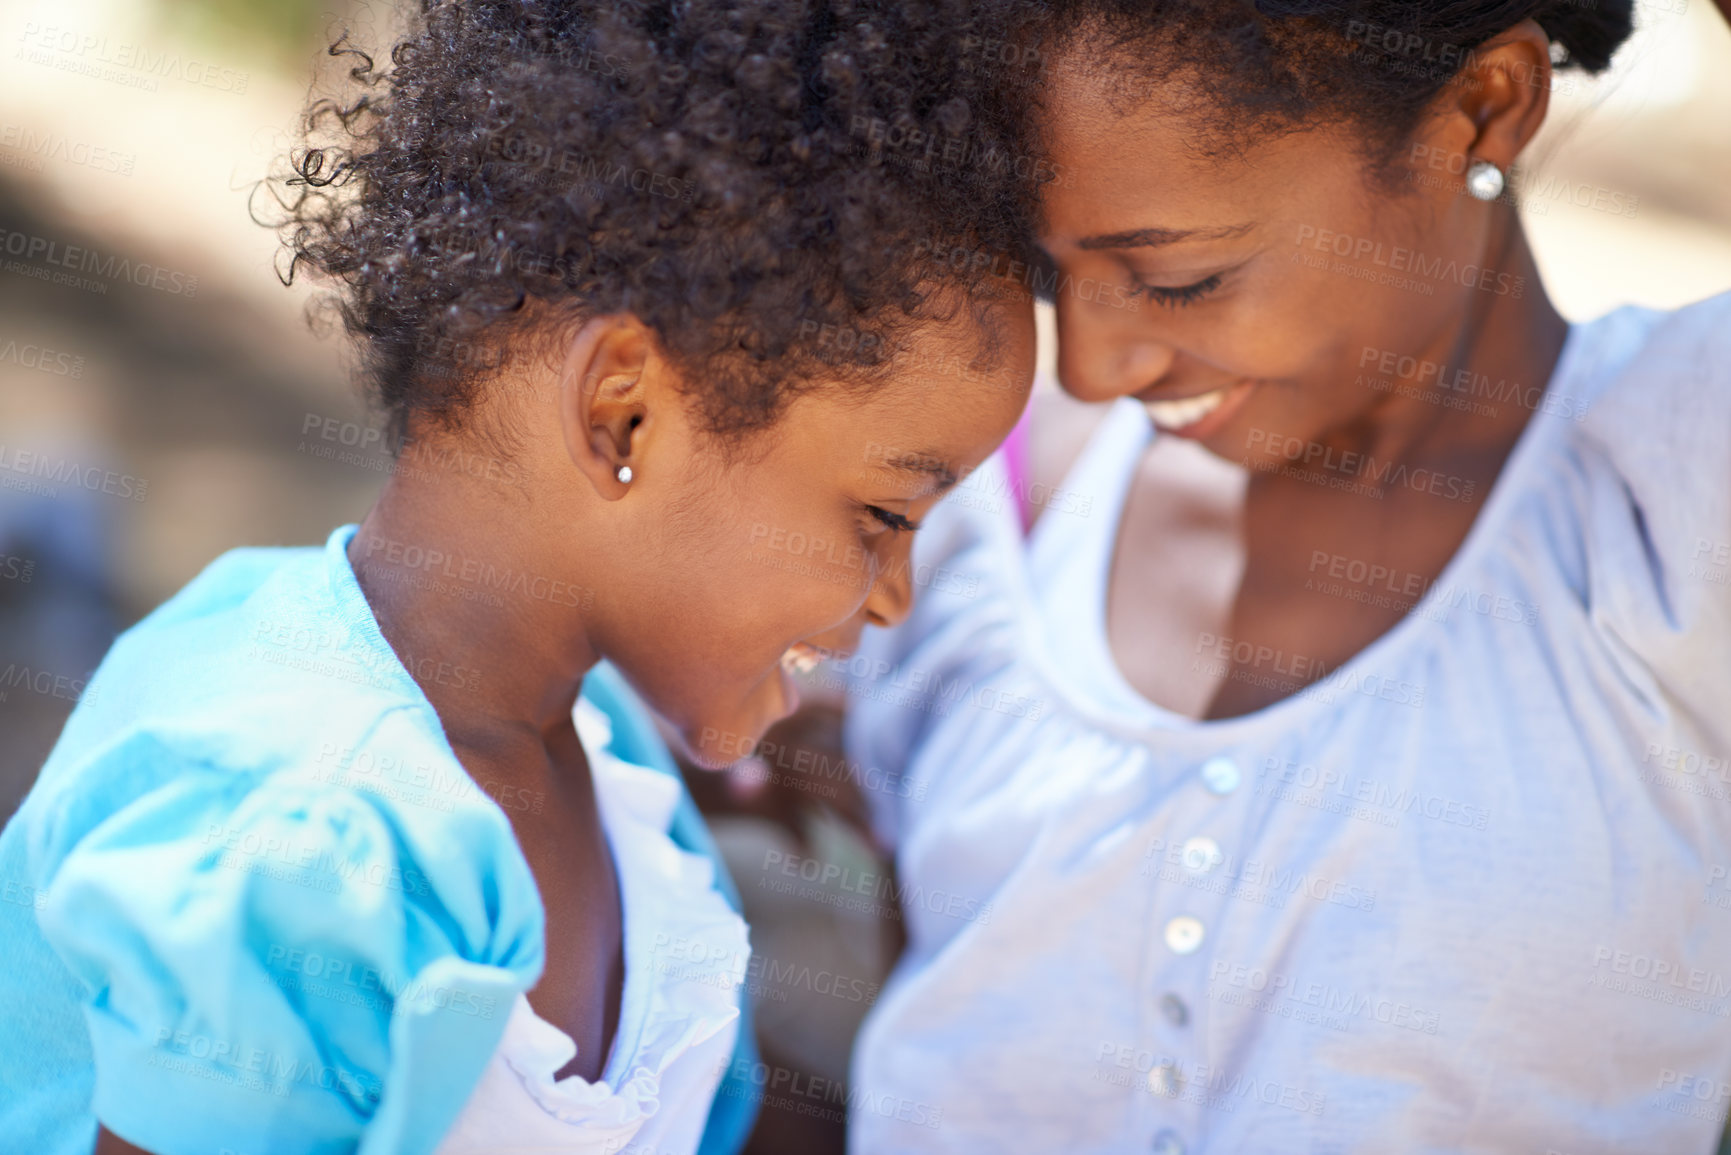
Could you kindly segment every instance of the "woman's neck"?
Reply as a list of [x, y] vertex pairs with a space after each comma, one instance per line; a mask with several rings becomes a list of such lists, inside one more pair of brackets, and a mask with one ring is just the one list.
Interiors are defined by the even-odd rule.
[[[1493, 476], [1537, 408], [1524, 401], [1546, 387], [1560, 356], [1569, 327], [1545, 293], [1536, 262], [1514, 207], [1500, 202], [1481, 264], [1485, 276], [1508, 292], [1473, 292], [1466, 309], [1423, 348], [1413, 351], [1416, 363], [1440, 366], [1436, 379], [1408, 391], [1393, 391], [1358, 419], [1318, 439], [1342, 450], [1354, 450], [1384, 462], [1462, 458], [1494, 461]], [[1436, 403], [1435, 393], [1450, 391], [1453, 381], [1477, 381], [1483, 377], [1498, 382], [1501, 397], [1516, 391], [1521, 402], [1493, 406], [1488, 416], [1484, 406], [1453, 407]]]

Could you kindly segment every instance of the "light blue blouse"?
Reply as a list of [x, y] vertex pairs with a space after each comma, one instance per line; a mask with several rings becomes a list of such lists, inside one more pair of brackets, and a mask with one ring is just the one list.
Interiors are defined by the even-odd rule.
[[[89, 1152], [98, 1121], [159, 1155], [431, 1151], [461, 1109], [499, 1041], [516, 996], [532, 987], [544, 964], [543, 906], [505, 811], [532, 803], [509, 788], [474, 781], [455, 758], [432, 707], [379, 632], [345, 555], [355, 527], [342, 527], [319, 549], [231, 551], [117, 642], [99, 669], [27, 799], [0, 839], [0, 1147], [49, 1155]], [[607, 714], [620, 759], [676, 773], [643, 708], [615, 672], [603, 665], [589, 676], [583, 695]], [[717, 1096], [701, 1151], [735, 1152], [750, 1127], [755, 1097], [747, 1090]], [[669, 830], [675, 841], [714, 860], [718, 887], [737, 909], [737, 897], [687, 796]], [[431, 662], [421, 676], [473, 686], [485, 672]], [[728, 1075], [755, 1065], [747, 1025]]]

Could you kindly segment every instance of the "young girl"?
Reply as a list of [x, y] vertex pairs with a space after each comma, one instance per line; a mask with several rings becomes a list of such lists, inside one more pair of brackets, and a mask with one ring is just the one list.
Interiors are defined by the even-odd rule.
[[736, 1149], [750, 1111], [716, 1093], [738, 1038], [747, 931], [728, 904], [632, 689], [669, 720], [697, 760], [720, 766], [796, 704], [787, 671], [851, 646], [864, 623], [893, 624], [909, 609], [909, 537], [926, 510], [1009, 431], [1031, 379], [1032, 309], [982, 273], [918, 258], [958, 237], [1016, 252], [983, 171], [888, 163], [869, 126], [954, 134], [970, 112], [956, 44], [970, 30], [924, 4], [807, 5], [796, 0], [644, 6], [454, 0], [426, 3], [380, 73], [357, 54], [358, 100], [313, 109], [324, 146], [299, 154], [287, 233], [293, 263], [334, 280], [376, 394], [404, 439], [396, 471], [361, 525], [338, 528], [323, 547], [229, 553], [115, 644], [0, 846], [8, 903], [0, 907], [0, 1148], [34, 1152], [234, 1152], [691, 1151]]
[[[859, 1098], [924, 1107], [854, 1117], [855, 1152], [1709, 1152], [1723, 1127], [1731, 1075], [1731, 806], [1731, 298], [1570, 326], [1551, 308], [1505, 185], [1545, 115], [1554, 62], [1601, 70], [1629, 29], [1629, 4], [1055, 1], [1001, 34], [1037, 49], [1032, 128], [1061, 179], [1044, 187], [1038, 233], [1054, 262], [1061, 384], [1079, 400], [1113, 401], [1079, 440], [1073, 412], [1036, 414], [1028, 486], [993, 467], [933, 517], [915, 560], [964, 575], [973, 598], [935, 589], [901, 629], [873, 637], [852, 670], [889, 662], [896, 693], [863, 691], [850, 706], [851, 753], [870, 773], [908, 772], [907, 789], [872, 793], [882, 835], [896, 846], [909, 946], [856, 1044]], [[1003, 492], [1038, 495], [1031, 538], [1023, 536]]]

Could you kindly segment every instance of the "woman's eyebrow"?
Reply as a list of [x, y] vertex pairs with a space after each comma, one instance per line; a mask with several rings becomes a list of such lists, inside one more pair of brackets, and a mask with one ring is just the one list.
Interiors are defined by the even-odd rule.
[[1078, 249], [1089, 250], [1161, 246], [1189, 240], [1226, 239], [1243, 235], [1252, 230], [1252, 224], [1199, 229], [1171, 229], [1154, 227], [1086, 237], [1078, 242]]

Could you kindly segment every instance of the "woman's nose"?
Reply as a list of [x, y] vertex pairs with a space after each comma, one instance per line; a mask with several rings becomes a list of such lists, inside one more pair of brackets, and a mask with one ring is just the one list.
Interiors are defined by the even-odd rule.
[[1095, 303], [1060, 300], [1057, 305], [1057, 358], [1059, 382], [1066, 391], [1081, 401], [1105, 401], [1140, 392], [1159, 382], [1169, 372], [1177, 355], [1174, 347], [1151, 338], [1137, 322], [1144, 319], [1133, 313], [1123, 318], [1100, 316], [1110, 311]]

